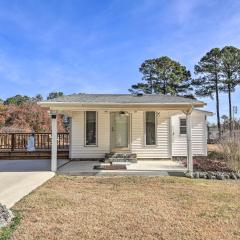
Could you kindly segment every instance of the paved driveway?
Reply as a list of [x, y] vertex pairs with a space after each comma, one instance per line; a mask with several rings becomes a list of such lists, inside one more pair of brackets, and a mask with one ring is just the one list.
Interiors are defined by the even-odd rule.
[[54, 172], [46, 172], [42, 171], [44, 172], [0, 172], [0, 203], [4, 204], [5, 205], [9, 208], [10, 208], [17, 202], [25, 196], [35, 189], [54, 176]]
[[[35, 189], [54, 176], [54, 173], [49, 171], [50, 167], [50, 160], [0, 160], [0, 202], [10, 208], [18, 201]], [[62, 164], [63, 162], [59, 160], [59, 164]]]

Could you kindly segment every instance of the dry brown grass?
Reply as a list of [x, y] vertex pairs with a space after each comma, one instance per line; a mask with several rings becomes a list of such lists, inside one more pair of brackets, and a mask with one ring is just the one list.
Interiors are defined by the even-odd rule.
[[23, 218], [21, 224], [14, 233], [12, 239], [30, 240], [51, 239], [64, 239], [68, 240], [75, 239], [145, 239], [188, 240], [190, 239], [227, 240], [240, 239], [240, 201], [239, 182], [227, 181], [192, 180], [183, 178], [165, 177], [71, 177], [57, 176], [15, 205], [14, 209], [22, 212]]

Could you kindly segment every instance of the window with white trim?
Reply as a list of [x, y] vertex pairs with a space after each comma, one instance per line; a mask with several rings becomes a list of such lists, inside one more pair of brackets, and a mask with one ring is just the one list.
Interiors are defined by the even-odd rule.
[[183, 135], [187, 133], [187, 123], [186, 118], [180, 118], [180, 126], [179, 124], [180, 128], [180, 135]]
[[97, 144], [97, 112], [95, 111], [86, 111], [85, 114], [85, 142], [86, 146], [96, 146]]
[[155, 112], [146, 112], [145, 117], [145, 125], [146, 141], [146, 145], [156, 145], [156, 121]]

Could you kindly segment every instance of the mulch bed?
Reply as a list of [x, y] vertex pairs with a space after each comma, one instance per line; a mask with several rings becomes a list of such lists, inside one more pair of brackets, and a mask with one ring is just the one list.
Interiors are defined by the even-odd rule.
[[223, 171], [230, 172], [233, 170], [229, 168], [226, 163], [223, 159], [219, 159], [203, 158], [196, 158], [194, 161], [194, 169], [204, 171]]
[[[224, 159], [220, 158], [213, 158], [209, 157], [195, 156], [193, 159], [193, 167], [195, 171], [219, 171], [232, 172], [232, 169], [228, 167], [226, 162]], [[186, 160], [184, 160], [183, 163], [186, 167], [187, 163]]]
[[95, 165], [93, 168], [93, 169], [98, 170], [124, 170], [128, 169], [126, 167], [126, 165], [122, 164], [115, 164], [111, 165]]

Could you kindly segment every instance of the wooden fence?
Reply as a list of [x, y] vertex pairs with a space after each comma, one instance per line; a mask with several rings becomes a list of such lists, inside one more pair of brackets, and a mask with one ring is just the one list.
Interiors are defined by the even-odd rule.
[[[31, 134], [32, 133], [0, 133], [0, 151], [11, 151], [22, 150], [26, 150], [27, 148], [28, 139]], [[51, 133], [36, 133], [34, 134], [35, 144], [35, 149], [38, 150], [47, 150], [51, 149], [51, 139], [52, 141]], [[57, 142], [58, 150], [67, 150], [69, 147], [69, 133], [58, 133], [57, 136]]]

